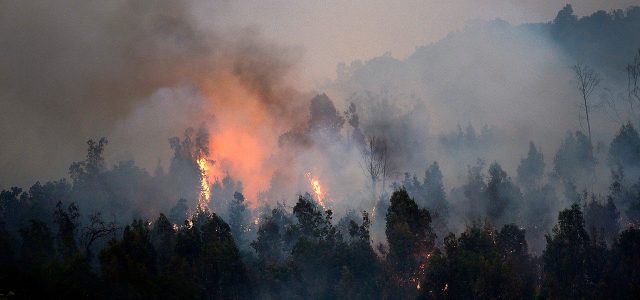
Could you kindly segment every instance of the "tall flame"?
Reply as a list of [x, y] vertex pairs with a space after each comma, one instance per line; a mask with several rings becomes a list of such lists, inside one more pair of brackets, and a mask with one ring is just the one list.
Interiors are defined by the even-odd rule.
[[196, 162], [198, 166], [200, 173], [200, 193], [198, 201], [198, 206], [200, 210], [206, 210], [207, 207], [210, 200], [210, 194], [211, 196], [210, 188], [208, 180], [208, 161], [204, 153], [200, 152], [200, 154]]
[[305, 177], [306, 176], [313, 191], [319, 204], [324, 208], [325, 208], [325, 193], [324, 193], [321, 185], [319, 179], [311, 174], [311, 172], [309, 172], [305, 173]]

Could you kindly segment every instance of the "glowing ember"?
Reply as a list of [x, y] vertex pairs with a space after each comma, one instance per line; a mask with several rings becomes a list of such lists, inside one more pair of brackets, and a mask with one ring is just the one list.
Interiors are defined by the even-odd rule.
[[208, 161], [203, 152], [201, 152], [198, 159], [196, 160], [200, 173], [200, 193], [198, 201], [198, 205], [199, 209], [204, 210], [208, 207], [208, 204], [210, 200], [210, 188], [208, 180]]

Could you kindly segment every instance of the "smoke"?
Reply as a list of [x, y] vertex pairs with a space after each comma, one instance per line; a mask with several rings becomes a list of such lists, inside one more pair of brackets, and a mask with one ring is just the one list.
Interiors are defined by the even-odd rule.
[[[295, 48], [286, 48], [264, 41], [256, 30], [249, 28], [226, 28], [222, 30], [195, 18], [199, 10], [206, 8], [209, 18], [216, 19], [230, 8], [224, 1], [188, 4], [174, 1], [120, 1], [100, 2], [68, 1], [58, 2], [35, 1], [27, 3], [2, 2], [0, 40], [4, 44], [0, 61], [0, 92], [2, 117], [0, 131], [3, 141], [0, 168], [13, 172], [1, 172], [0, 186], [19, 185], [38, 179], [60, 178], [70, 163], [83, 155], [85, 140], [106, 135], [111, 141], [107, 155], [110, 161], [134, 158], [145, 168], [154, 168], [158, 161], [169, 158], [168, 137], [179, 135], [185, 127], [208, 123], [214, 134], [229, 126], [245, 137], [233, 143], [231, 138], [213, 145], [221, 155], [219, 164], [227, 169], [240, 168], [245, 176], [248, 167], [227, 165], [224, 160], [226, 154], [262, 148], [267, 149], [269, 139], [264, 137], [299, 119], [295, 103], [297, 93], [286, 81], [286, 76], [294, 76], [295, 65], [302, 52]], [[260, 154], [260, 160], [269, 154]]]
[[[554, 155], [567, 133], [585, 127], [570, 66], [580, 60], [590, 60], [608, 76], [621, 68], [619, 59], [638, 46], [629, 29], [629, 42], [618, 52], [600, 45], [606, 34], [571, 40], [557, 37], [578, 24], [559, 19], [549, 23], [513, 25], [501, 20], [469, 22], [462, 30], [453, 32], [439, 41], [418, 48], [404, 60], [387, 55], [339, 66], [337, 79], [317, 87], [321, 95], [301, 90], [303, 50], [270, 42], [255, 28], [228, 24], [228, 13], [236, 8], [226, 2], [123, 1], [95, 2], [70, 1], [54, 3], [36, 1], [18, 4], [5, 2], [0, 3], [0, 41], [3, 45], [0, 57], [0, 137], [4, 137], [0, 158], [0, 185], [26, 185], [36, 179], [55, 179], [65, 174], [71, 162], [83, 156], [85, 140], [106, 135], [110, 140], [106, 158], [111, 162], [134, 159], [147, 170], [160, 166], [168, 169], [171, 152], [167, 138], [181, 135], [186, 127], [208, 128], [212, 182], [228, 176], [240, 181], [245, 197], [254, 206], [295, 200], [295, 195], [313, 191], [309, 179], [319, 182], [328, 207], [342, 214], [353, 208], [371, 210], [407, 175], [421, 174], [435, 161], [439, 162], [446, 191], [466, 184], [480, 157], [490, 166], [496, 160], [501, 166], [496, 186], [507, 186], [509, 197], [516, 194], [510, 184], [531, 140], [545, 155], [546, 173], [552, 172]], [[593, 115], [595, 141], [606, 145], [618, 124], [607, 119], [604, 108]], [[607, 180], [594, 181], [590, 176], [608, 178], [608, 168], [601, 167], [575, 178], [574, 188], [606, 191]], [[450, 196], [453, 208], [451, 229], [462, 227], [466, 197], [460, 188]], [[552, 198], [551, 194], [563, 195], [564, 183], [547, 178], [548, 189], [528, 198]], [[367, 156], [385, 160], [385, 174], [367, 172]], [[478, 186], [486, 185], [486, 171], [476, 171]], [[604, 162], [605, 146], [595, 148], [596, 159]], [[605, 82], [609, 90], [620, 90], [620, 82]], [[368, 153], [366, 145], [374, 136], [378, 142]], [[604, 22], [595, 17], [590, 23]], [[373, 148], [386, 154], [373, 154]]]

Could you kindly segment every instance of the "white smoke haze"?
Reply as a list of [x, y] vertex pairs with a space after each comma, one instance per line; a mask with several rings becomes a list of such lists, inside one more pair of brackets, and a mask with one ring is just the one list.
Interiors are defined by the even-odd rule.
[[[428, 29], [412, 27], [404, 38], [416, 40], [404, 44], [403, 56], [380, 55], [402, 40], [390, 38], [408, 20], [418, 25], [421, 13], [406, 11], [410, 18], [390, 14], [391, 28], [377, 39], [375, 30], [360, 32], [389, 6], [376, 1], [358, 14], [368, 14], [368, 19], [346, 19], [340, 12], [334, 24], [328, 19], [333, 12], [319, 3], [269, 6], [263, 3], [143, 1], [88, 2], [68, 1], [53, 3], [36, 1], [23, 3], [0, 2], [0, 42], [3, 46], [0, 62], [0, 136], [4, 142], [0, 152], [0, 177], [0, 187], [29, 184], [35, 181], [65, 177], [70, 163], [83, 157], [87, 139], [108, 136], [107, 159], [111, 164], [130, 159], [149, 171], [169, 168], [172, 154], [167, 139], [182, 135], [186, 127], [206, 126], [211, 136], [211, 182], [227, 175], [243, 183], [243, 191], [252, 207], [296, 202], [296, 194], [313, 193], [308, 176], [318, 179], [325, 194], [326, 207], [335, 210], [337, 220], [351, 209], [371, 211], [379, 199], [371, 199], [372, 183], [363, 165], [362, 144], [353, 138], [354, 127], [345, 119], [338, 127], [316, 128], [312, 117], [341, 118], [351, 103], [355, 105], [363, 138], [377, 137], [388, 144], [391, 171], [385, 180], [378, 182], [375, 198], [388, 196], [394, 183], [400, 184], [406, 173], [422, 177], [427, 167], [437, 160], [443, 173], [446, 192], [467, 182], [468, 169], [480, 159], [485, 161], [484, 175], [491, 162], [497, 161], [514, 181], [519, 161], [526, 155], [531, 140], [544, 154], [547, 174], [553, 172], [553, 157], [567, 133], [586, 129], [571, 67], [578, 59], [559, 45], [541, 24], [519, 24], [525, 22], [551, 22], [563, 5], [546, 6], [523, 2], [524, 8], [538, 8], [523, 16], [522, 7], [491, 2], [475, 16], [479, 3], [457, 2], [448, 10], [460, 10], [455, 23], [438, 27], [427, 37], [420, 36]], [[611, 173], [606, 164], [606, 147], [621, 123], [611, 121], [604, 105], [592, 114], [594, 143], [603, 144], [594, 151], [600, 165], [588, 176], [576, 179], [576, 189], [605, 194]], [[453, 150], [442, 143], [459, 125], [464, 133], [471, 124], [482, 143]], [[452, 213], [449, 230], [461, 230], [471, 219], [464, 219], [457, 196], [451, 196]], [[303, 19], [315, 12], [327, 29], [317, 34], [318, 27], [273, 26]], [[310, 111], [310, 99], [326, 92], [337, 111]], [[625, 83], [614, 80], [622, 75], [603, 70], [603, 87], [622, 92]], [[560, 201], [553, 207], [554, 213], [573, 200], [564, 198], [562, 184], [549, 178]], [[595, 1], [576, 5], [585, 16], [604, 5]], [[359, 56], [362, 60], [336, 65], [341, 59]], [[343, 4], [344, 11], [358, 10], [358, 6]], [[293, 143], [280, 142], [292, 132]], [[421, 7], [422, 2], [412, 2], [408, 7]], [[328, 35], [338, 35], [337, 40], [328, 39]], [[439, 4], [427, 4], [436, 11]], [[327, 72], [337, 70], [335, 78]]]

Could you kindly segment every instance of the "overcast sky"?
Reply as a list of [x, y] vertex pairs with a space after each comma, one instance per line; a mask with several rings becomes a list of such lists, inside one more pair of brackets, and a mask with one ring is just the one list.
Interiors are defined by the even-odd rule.
[[318, 82], [335, 76], [336, 65], [341, 62], [349, 62], [359, 59], [365, 60], [389, 52], [396, 58], [403, 58], [412, 53], [415, 48], [441, 39], [451, 32], [462, 29], [468, 20], [479, 19], [489, 20], [500, 18], [514, 24], [534, 22], [546, 22], [553, 19], [559, 10], [568, 3], [572, 4], [575, 13], [580, 16], [590, 14], [598, 10], [610, 10], [640, 4], [640, 1], [624, 0], [543, 1], [539, 0], [451, 0], [447, 1], [415, 0], [392, 1], [386, 0], [360, 0], [346, 1], [332, 0], [310, 1], [277, 1], [252, 0], [237, 2], [226, 7], [223, 15], [211, 20], [208, 10], [198, 10], [196, 13], [207, 22], [237, 26], [253, 25], [267, 37], [286, 45], [302, 47], [305, 52], [302, 65], [304, 74], [308, 75], [307, 80]]

